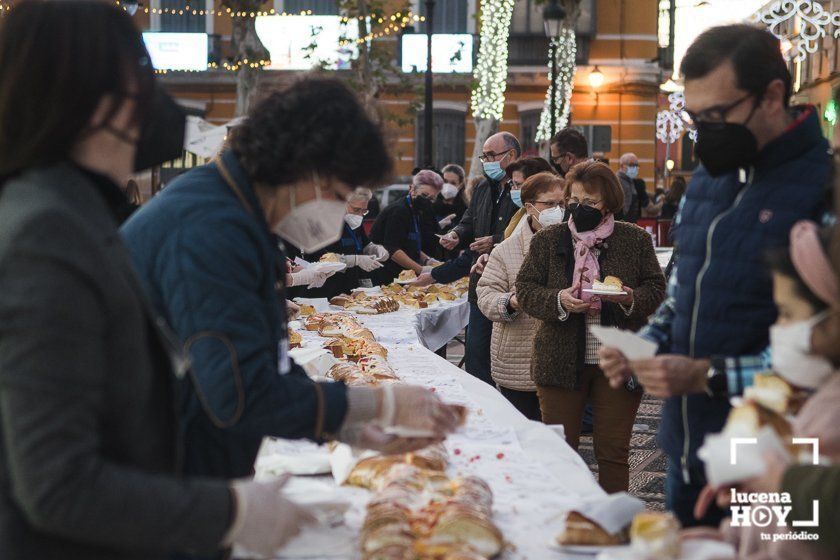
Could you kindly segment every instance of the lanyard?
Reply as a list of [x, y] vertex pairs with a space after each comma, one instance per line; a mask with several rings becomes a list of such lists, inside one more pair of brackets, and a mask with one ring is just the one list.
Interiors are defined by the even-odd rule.
[[[220, 155], [213, 160], [219, 172], [229, 189], [231, 190], [248, 213], [255, 217], [258, 217], [252, 205], [246, 198], [224, 163]], [[279, 278], [285, 278], [287, 272], [280, 263], [285, 263], [285, 256], [281, 254], [284, 258], [277, 259], [276, 266], [276, 273]]]
[[413, 229], [416, 236], [415, 240], [417, 248], [418, 255], [422, 253], [422, 241], [420, 232], [420, 228], [418, 219], [414, 210], [410, 195], [406, 195], [406, 201], [408, 206], [411, 211]]

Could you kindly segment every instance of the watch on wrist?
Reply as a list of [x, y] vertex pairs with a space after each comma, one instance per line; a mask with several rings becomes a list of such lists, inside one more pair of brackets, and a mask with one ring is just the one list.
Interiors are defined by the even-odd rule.
[[724, 397], [728, 395], [728, 382], [726, 372], [726, 368], [725, 359], [718, 357], [712, 357], [710, 360], [710, 366], [707, 372], [707, 388], [706, 390], [710, 397]]

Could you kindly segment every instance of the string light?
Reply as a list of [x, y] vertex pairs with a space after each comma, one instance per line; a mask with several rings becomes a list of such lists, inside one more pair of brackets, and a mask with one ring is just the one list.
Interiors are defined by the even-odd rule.
[[472, 113], [476, 120], [483, 119], [501, 120], [503, 115], [508, 69], [508, 39], [514, 4], [514, 0], [481, 0], [481, 11], [480, 44], [474, 75], [475, 84], [471, 96]]
[[[557, 72], [555, 94], [555, 118], [557, 130], [561, 130], [567, 126], [571, 107], [571, 102], [574, 86], [574, 78], [576, 70], [576, 46], [575, 33], [572, 28], [564, 26], [557, 38], [553, 38], [552, 42], [556, 45], [556, 49], [549, 49], [549, 57], [552, 51], [555, 53]], [[539, 142], [550, 139], [552, 134], [551, 127], [551, 117], [550, 113], [552, 88], [550, 83], [546, 95], [546, 100], [541, 115], [535, 140]], [[549, 59], [549, 67], [551, 67], [551, 60]]]
[[[360, 44], [389, 35], [393, 32], [396, 33], [404, 29], [413, 22], [425, 22], [425, 17], [412, 14], [412, 11], [405, 14], [398, 12], [390, 16], [390, 20], [395, 22], [399, 20], [399, 23], [390, 23], [384, 30], [377, 32], [370, 32], [363, 37], [356, 39], [339, 41], [339, 47], [347, 46], [352, 43]], [[342, 18], [341, 23], [346, 25], [352, 19], [363, 20], [363, 15], [356, 18]], [[386, 21], [381, 17], [375, 19], [371, 19], [371, 23], [376, 22], [381, 23]]]

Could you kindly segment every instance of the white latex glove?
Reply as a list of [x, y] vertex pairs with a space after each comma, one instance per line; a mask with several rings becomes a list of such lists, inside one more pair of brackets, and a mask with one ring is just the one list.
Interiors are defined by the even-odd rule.
[[442, 261], [433, 258], [429, 258], [426, 262], [426, 264], [433, 267], [436, 266], [443, 264]]
[[315, 271], [311, 266], [298, 272], [294, 272], [289, 275], [292, 277], [292, 282], [291, 286], [302, 286], [304, 285], [310, 288], [320, 288], [325, 282], [334, 272]]
[[369, 272], [379, 268], [383, 268], [383, 264], [379, 261], [374, 256], [364, 255], [356, 255], [356, 265], [364, 271]]
[[388, 251], [381, 245], [370, 243], [364, 248], [363, 253], [366, 255], [374, 256], [378, 261], [383, 262], [387, 261], [390, 256]]
[[339, 257], [340, 261], [346, 265], [348, 269], [357, 266], [357, 255], [340, 255]]
[[429, 274], [433, 268], [432, 266], [428, 265], [427, 266], [423, 266], [421, 270], [421, 275], [425, 274]]
[[302, 527], [315, 522], [314, 516], [306, 510], [283, 496], [281, 490], [291, 476], [287, 475], [268, 482], [258, 482], [251, 480], [235, 480], [231, 485], [236, 502], [236, 516], [223, 542], [225, 546], [238, 545], [250, 553], [263, 557], [271, 557], [280, 548], [300, 532]]
[[[442, 402], [435, 393], [424, 387], [412, 385], [399, 384], [382, 386], [384, 394], [382, 412], [379, 423], [385, 427], [396, 426], [426, 431], [438, 437], [443, 437], [457, 428], [459, 421], [458, 408]], [[390, 398], [387, 394], [390, 390], [393, 396], [393, 402], [389, 403]]]

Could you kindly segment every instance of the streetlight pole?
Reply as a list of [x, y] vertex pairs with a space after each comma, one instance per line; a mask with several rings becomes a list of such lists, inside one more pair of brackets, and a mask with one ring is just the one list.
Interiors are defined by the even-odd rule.
[[433, 88], [432, 55], [433, 20], [435, 4], [435, 0], [425, 0], [426, 14], [427, 50], [427, 65], [425, 77], [424, 137], [424, 151], [423, 158], [424, 166], [428, 167], [432, 166], [433, 140]]

